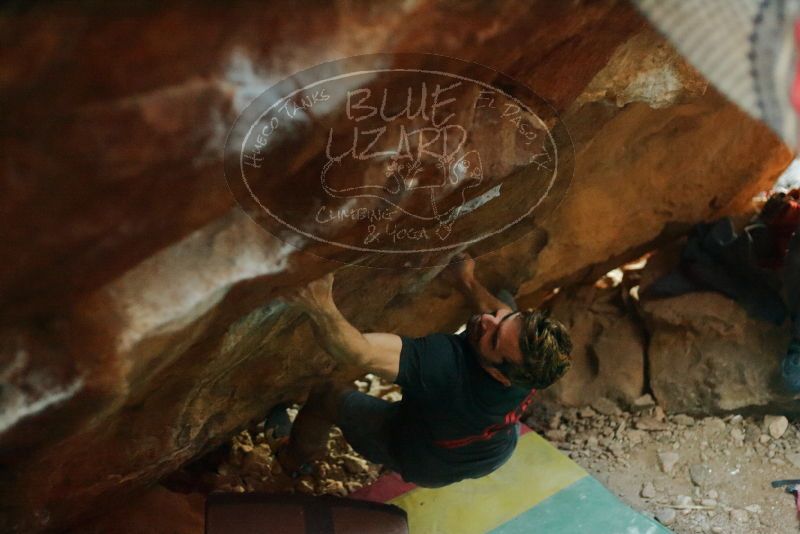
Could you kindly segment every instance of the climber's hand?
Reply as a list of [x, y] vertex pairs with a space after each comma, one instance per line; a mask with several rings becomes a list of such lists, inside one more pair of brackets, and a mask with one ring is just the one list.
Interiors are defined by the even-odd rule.
[[491, 293], [475, 276], [475, 261], [466, 253], [462, 252], [453, 257], [452, 261], [442, 272], [444, 279], [448, 281], [460, 292], [465, 296], [474, 313], [488, 313], [502, 309], [512, 311], [510, 307]]
[[403, 341], [399, 336], [389, 333], [362, 333], [345, 318], [335, 305], [332, 294], [334, 275], [330, 273], [304, 287], [293, 290], [284, 297], [287, 302], [300, 308], [308, 314], [315, 338], [321, 347], [346, 369], [359, 369], [358, 374], [374, 373], [391, 382], [396, 379], [399, 371], [399, 359]]
[[462, 252], [453, 257], [450, 263], [442, 272], [443, 276], [446, 280], [460, 289], [471, 285], [475, 279], [474, 271], [475, 267], [475, 262], [468, 253]]
[[295, 289], [284, 295], [284, 300], [291, 305], [296, 306], [308, 312], [312, 312], [328, 310], [331, 306], [335, 306], [332, 294], [332, 290], [334, 278], [334, 274], [331, 272], [316, 280], [310, 282], [307, 286]]

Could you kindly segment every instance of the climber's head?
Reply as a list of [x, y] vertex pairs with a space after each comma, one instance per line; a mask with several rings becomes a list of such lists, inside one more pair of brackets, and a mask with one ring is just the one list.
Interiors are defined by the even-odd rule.
[[467, 324], [467, 339], [478, 355], [482, 367], [497, 380], [507, 385], [513, 384], [528, 389], [543, 389], [555, 382], [567, 371], [570, 365], [571, 340], [564, 326], [559, 322], [548, 317], [542, 312], [531, 310], [515, 312], [506, 309], [473, 316]]

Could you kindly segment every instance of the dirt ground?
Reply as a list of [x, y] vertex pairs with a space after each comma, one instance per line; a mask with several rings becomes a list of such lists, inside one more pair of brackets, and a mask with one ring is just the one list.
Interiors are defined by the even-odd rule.
[[[626, 503], [645, 514], [656, 518], [676, 533], [772, 534], [800, 532], [800, 527], [793, 496], [770, 486], [772, 480], [800, 478], [800, 425], [781, 418], [746, 417], [738, 416], [694, 418], [686, 415], [666, 415], [647, 395], [638, 400], [634, 412], [624, 412], [608, 400], [580, 410], [538, 403], [526, 422], [586, 469]], [[381, 466], [368, 463], [351, 449], [335, 427], [330, 434], [328, 455], [313, 463], [310, 474], [293, 479], [285, 474], [274, 457], [275, 440], [259, 426], [237, 435], [230, 444], [195, 466], [190, 466], [171, 480], [172, 486], [204, 491], [237, 491], [294, 492], [343, 496], [375, 480], [382, 471]], [[358, 383], [361, 391], [396, 401], [400, 395], [396, 387], [384, 384], [373, 376]]]
[[769, 485], [773, 480], [800, 478], [800, 433], [797, 425], [782, 418], [744, 417], [738, 416], [694, 418], [684, 415], [667, 415], [646, 396], [639, 400], [640, 408], [636, 413], [622, 412], [609, 401], [581, 409], [562, 409], [540, 405], [528, 422], [633, 508], [659, 520], [676, 533], [772, 534], [800, 532], [794, 497]]

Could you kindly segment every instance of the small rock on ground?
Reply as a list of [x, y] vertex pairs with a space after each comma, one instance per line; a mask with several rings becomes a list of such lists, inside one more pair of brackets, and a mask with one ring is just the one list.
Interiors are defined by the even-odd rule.
[[659, 454], [659, 463], [661, 468], [664, 473], [670, 473], [680, 458], [679, 454], [675, 452], [663, 452]]
[[600, 397], [593, 402], [591, 406], [595, 411], [603, 415], [610, 416], [617, 415], [621, 413], [621, 411], [617, 404], [605, 397]]
[[675, 520], [677, 513], [674, 509], [668, 508], [662, 508], [656, 513], [655, 518], [657, 520], [663, 525], [668, 526], [672, 524]]
[[800, 453], [788, 453], [790, 454], [786, 454], [786, 460], [787, 460], [793, 465], [797, 468], [800, 468]]
[[748, 521], [748, 513], [744, 510], [735, 509], [730, 511], [730, 516], [732, 520], [738, 523], [742, 523]]
[[655, 404], [653, 397], [649, 394], [645, 394], [633, 401], [634, 407], [641, 408], [646, 408], [654, 406]]
[[769, 432], [770, 436], [775, 439], [780, 439], [786, 431], [788, 427], [788, 419], [784, 416], [765, 416], [764, 423]]
[[707, 465], [703, 464], [692, 464], [689, 468], [689, 472], [690, 478], [693, 484], [699, 487], [704, 486], [708, 481], [711, 475], [711, 469]]
[[695, 419], [690, 416], [683, 414], [679, 414], [672, 417], [674, 422], [680, 425], [687, 426], [693, 426], [695, 423]]

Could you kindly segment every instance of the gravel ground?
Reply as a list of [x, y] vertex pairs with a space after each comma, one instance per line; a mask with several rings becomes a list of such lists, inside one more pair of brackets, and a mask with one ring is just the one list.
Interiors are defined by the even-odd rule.
[[771, 487], [770, 482], [777, 479], [800, 478], [800, 446], [798, 426], [781, 417], [745, 417], [739, 416], [693, 418], [686, 415], [665, 415], [648, 395], [637, 401], [637, 409], [634, 413], [624, 412], [605, 399], [591, 407], [579, 409], [562, 409], [540, 405], [528, 422], [633, 508], [657, 519], [677, 533], [766, 533], [770, 534], [800, 532], [793, 496]]

